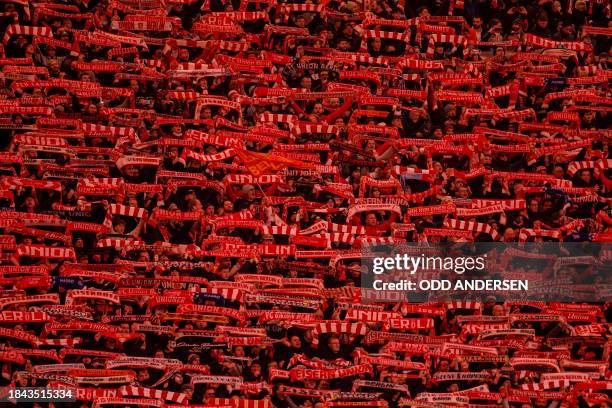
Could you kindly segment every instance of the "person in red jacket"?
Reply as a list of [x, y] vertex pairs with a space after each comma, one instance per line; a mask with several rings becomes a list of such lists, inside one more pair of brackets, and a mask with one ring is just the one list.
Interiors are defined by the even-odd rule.
[[[368, 236], [381, 236], [386, 234], [390, 232], [391, 226], [392, 223], [396, 222], [397, 218], [397, 214], [392, 213], [388, 220], [379, 221], [379, 216], [374, 212], [368, 212], [365, 217], [365, 226], [366, 232]], [[349, 222], [350, 225], [361, 225], [361, 213], [353, 216]]]

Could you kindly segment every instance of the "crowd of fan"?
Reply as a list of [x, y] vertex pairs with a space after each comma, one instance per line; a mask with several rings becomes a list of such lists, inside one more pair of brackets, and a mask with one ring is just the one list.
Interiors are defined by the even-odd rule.
[[[609, 292], [607, 279], [587, 281], [583, 274], [610, 261], [605, 245], [612, 238], [610, 133], [612, 24], [609, 0], [460, 0], [410, 1], [380, 0], [285, 3], [278, 0], [124, 0], [56, 1], [2, 0], [1, 8], [0, 167], [0, 356], [3, 385], [70, 389], [78, 400], [65, 406], [198, 406], [276, 408], [495, 406], [541, 408], [611, 406]], [[454, 242], [599, 242], [603, 253], [565, 259], [559, 276], [581, 274], [597, 297], [571, 297], [579, 302], [502, 301], [490, 292], [483, 299], [378, 303], [362, 302], [360, 262], [365, 245]], [[537, 280], [545, 255], [515, 248], [510, 253], [520, 264], [517, 274]]]

